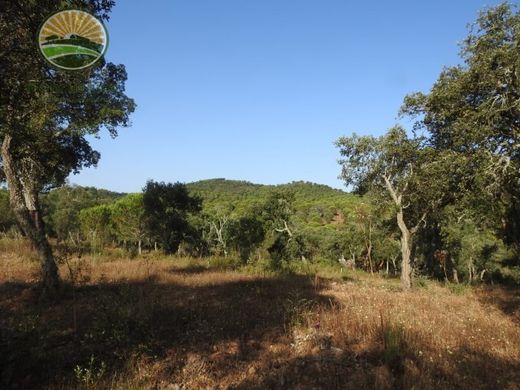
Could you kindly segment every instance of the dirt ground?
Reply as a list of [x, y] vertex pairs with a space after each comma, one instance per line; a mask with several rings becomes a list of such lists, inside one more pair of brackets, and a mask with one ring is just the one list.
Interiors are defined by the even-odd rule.
[[342, 273], [333, 278], [294, 274], [278, 275], [213, 269], [206, 262], [186, 259], [158, 259], [105, 261], [99, 258], [85, 258], [68, 261], [59, 268], [65, 283], [61, 298], [55, 301], [41, 299], [36, 289], [38, 264], [11, 255], [0, 255], [0, 387], [20, 389], [51, 388], [176, 389], [343, 389], [376, 388], [437, 389], [441, 388], [520, 389], [520, 295], [518, 290], [493, 287], [451, 289], [432, 282], [410, 292], [402, 292], [396, 280], [356, 272]]

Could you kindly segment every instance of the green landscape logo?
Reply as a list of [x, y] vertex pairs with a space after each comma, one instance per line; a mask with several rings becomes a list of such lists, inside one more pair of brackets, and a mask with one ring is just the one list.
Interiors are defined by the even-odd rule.
[[101, 21], [87, 12], [76, 10], [64, 10], [56, 13], [50, 16], [42, 25], [39, 31], [38, 40], [40, 50], [45, 59], [58, 68], [69, 70], [77, 70], [86, 68], [91, 66], [103, 56], [106, 51], [108, 40], [107, 30]]

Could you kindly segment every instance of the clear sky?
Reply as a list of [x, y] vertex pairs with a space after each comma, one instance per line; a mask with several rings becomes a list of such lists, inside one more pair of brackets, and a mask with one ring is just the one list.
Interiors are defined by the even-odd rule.
[[109, 61], [125, 64], [128, 72], [127, 93], [136, 100], [138, 107], [132, 118], [132, 127], [122, 129], [118, 138], [112, 139], [105, 133], [91, 142], [102, 156], [97, 168], [88, 169], [70, 178], [71, 183], [95, 186], [123, 192], [139, 191], [148, 179], [186, 182], [219, 177], [269, 184], [278, 184], [298, 180], [312, 181], [340, 188], [338, 152], [333, 143], [338, 137], [353, 133], [378, 135], [397, 122], [397, 112], [405, 94], [418, 90], [427, 91], [444, 66], [460, 63], [458, 43], [467, 35], [467, 25], [475, 20], [480, 9], [498, 2], [470, 0], [402, 1], [292, 0], [118, 0], [108, 26], [110, 41], [107, 57]]

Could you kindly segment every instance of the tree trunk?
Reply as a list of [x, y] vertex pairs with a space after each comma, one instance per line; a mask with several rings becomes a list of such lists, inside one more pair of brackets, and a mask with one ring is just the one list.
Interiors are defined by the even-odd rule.
[[400, 207], [397, 214], [397, 221], [399, 228], [401, 231], [401, 238], [400, 238], [402, 258], [401, 280], [401, 284], [403, 288], [407, 289], [411, 288], [411, 276], [412, 272], [411, 261], [411, 252], [412, 236], [404, 221], [403, 212], [402, 206]]
[[372, 254], [372, 242], [370, 237], [367, 242], [366, 248], [367, 250], [367, 258], [371, 275], [373, 275], [373, 271]]
[[373, 276], [373, 271], [372, 252], [372, 222], [369, 216], [368, 227], [368, 237], [367, 254], [369, 262], [370, 267], [370, 271]]
[[[396, 217], [398, 226], [401, 232], [400, 244], [401, 244], [402, 263], [401, 274], [401, 286], [406, 289], [411, 289], [411, 273], [412, 275], [411, 257], [412, 239], [413, 235], [420, 225], [418, 223], [412, 230], [408, 229], [404, 220], [404, 209], [402, 205], [402, 194], [398, 194], [394, 188], [388, 177], [385, 174], [383, 177], [387, 188], [397, 208], [397, 213]], [[425, 218], [426, 214], [424, 214], [419, 223]]]
[[41, 281], [44, 289], [48, 292], [53, 292], [58, 288], [60, 281], [58, 273], [58, 269], [49, 243], [45, 234], [41, 213], [37, 210], [16, 209], [15, 212], [18, 222], [26, 235], [30, 240], [33, 246], [37, 250], [41, 265]]
[[3, 140], [1, 152], [4, 173], [6, 178], [10, 199], [10, 203], [21, 229], [29, 239], [36, 250], [40, 259], [41, 265], [41, 282], [45, 291], [50, 293], [56, 290], [60, 282], [57, 266], [55, 262], [51, 247], [46, 237], [43, 222], [38, 205], [38, 192], [34, 185], [30, 185], [32, 177], [21, 177], [21, 173], [17, 169], [10, 151], [11, 136], [6, 135]]
[[452, 273], [453, 277], [453, 281], [458, 284], [459, 284], [458, 272], [457, 271], [454, 267]]
[[142, 253], [142, 241], [140, 238], [138, 241], [138, 255], [141, 255]]

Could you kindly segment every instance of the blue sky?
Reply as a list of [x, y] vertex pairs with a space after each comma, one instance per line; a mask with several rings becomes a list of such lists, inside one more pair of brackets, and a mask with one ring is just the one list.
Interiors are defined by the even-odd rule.
[[444, 66], [459, 63], [458, 44], [467, 34], [467, 25], [475, 20], [480, 9], [498, 2], [470, 0], [356, 2], [344, 0], [199, 0], [128, 1], [118, 0], [108, 26], [110, 41], [107, 57], [109, 61], [125, 64], [128, 72], [127, 93], [136, 100], [138, 107], [132, 118], [132, 127], [121, 129], [118, 138], [112, 139], [105, 133], [91, 143], [103, 155], [97, 168], [88, 169], [70, 177], [70, 182], [127, 192], [139, 191], [148, 179], [187, 182], [218, 177], [277, 185], [299, 179], [343, 188], [339, 178], [338, 152], [333, 143], [338, 137], [352, 133], [380, 135], [395, 123], [404, 94], [419, 90], [427, 92]]

